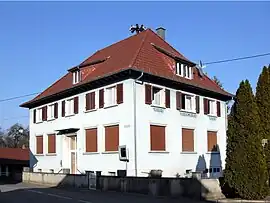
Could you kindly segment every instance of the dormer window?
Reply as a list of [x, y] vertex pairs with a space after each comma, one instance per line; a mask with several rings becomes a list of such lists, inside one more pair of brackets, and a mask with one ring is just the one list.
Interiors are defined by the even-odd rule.
[[81, 79], [81, 75], [80, 70], [75, 70], [73, 73], [73, 84], [75, 84], [79, 83]]
[[178, 62], [176, 64], [176, 75], [178, 75], [182, 77], [184, 77], [188, 79], [192, 79], [192, 67], [188, 65]]

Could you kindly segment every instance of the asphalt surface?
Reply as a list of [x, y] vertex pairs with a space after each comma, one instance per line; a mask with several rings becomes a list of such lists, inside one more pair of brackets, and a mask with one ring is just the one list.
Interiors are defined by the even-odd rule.
[[184, 199], [155, 198], [150, 196], [144, 195], [130, 194], [126, 194], [115, 192], [105, 192], [89, 190], [66, 190], [53, 188], [49, 188], [44, 186], [40, 186], [21, 183], [16, 184], [0, 184], [0, 191], [1, 189], [0, 198], [0, 203], [165, 203], [169, 203], [198, 203], [202, 201], [191, 200], [183, 198]]

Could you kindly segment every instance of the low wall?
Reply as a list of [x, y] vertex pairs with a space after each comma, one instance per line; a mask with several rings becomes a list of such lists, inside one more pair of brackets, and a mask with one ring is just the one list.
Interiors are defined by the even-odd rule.
[[85, 175], [62, 174], [46, 173], [25, 172], [24, 172], [23, 171], [23, 176], [22, 178], [24, 183], [32, 183], [37, 184], [46, 185], [54, 187], [70, 187], [83, 188], [87, 188], [88, 186], [88, 177]]
[[[128, 177], [106, 176], [98, 176], [96, 180], [96, 189], [104, 191], [113, 191], [145, 194], [155, 196], [182, 197], [187, 197], [197, 199], [219, 199], [224, 198], [219, 185], [219, 181], [216, 179], [202, 179], [202, 180], [195, 178], [159, 178], [137, 177]], [[52, 173], [43, 173], [23, 172], [23, 182], [30, 183], [40, 184], [45, 185], [56, 187], [65, 187], [88, 188], [89, 182], [87, 175], [54, 174]]]
[[114, 191], [135, 193], [146, 194], [156, 196], [182, 197], [187, 197], [195, 199], [219, 199], [224, 198], [219, 183], [218, 179], [202, 179], [202, 180], [194, 178], [158, 178], [158, 179], [142, 177], [125, 177], [123, 178], [111, 176], [100, 176], [97, 180], [97, 189], [105, 191]]

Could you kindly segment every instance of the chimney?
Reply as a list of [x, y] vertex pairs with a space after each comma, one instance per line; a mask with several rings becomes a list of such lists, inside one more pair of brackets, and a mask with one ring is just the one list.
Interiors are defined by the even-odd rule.
[[162, 27], [158, 27], [156, 30], [158, 36], [160, 36], [164, 41], [165, 39], [165, 33], [166, 29]]

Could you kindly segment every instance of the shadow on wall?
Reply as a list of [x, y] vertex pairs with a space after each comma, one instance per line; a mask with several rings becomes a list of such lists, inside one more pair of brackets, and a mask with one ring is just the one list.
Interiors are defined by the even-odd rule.
[[212, 148], [211, 153], [209, 167], [209, 178], [218, 178], [223, 176], [222, 161], [221, 162], [220, 149], [218, 144]]
[[36, 165], [38, 161], [36, 157], [32, 152], [33, 151], [29, 150], [29, 164], [30, 170], [34, 168]]
[[213, 179], [218, 178], [223, 176], [222, 163], [220, 154], [220, 150], [218, 145], [215, 145], [211, 151], [210, 161], [209, 164], [209, 168], [207, 168], [206, 161], [204, 155], [200, 155], [197, 162], [196, 168], [196, 172], [200, 172], [202, 178], [211, 178]]

